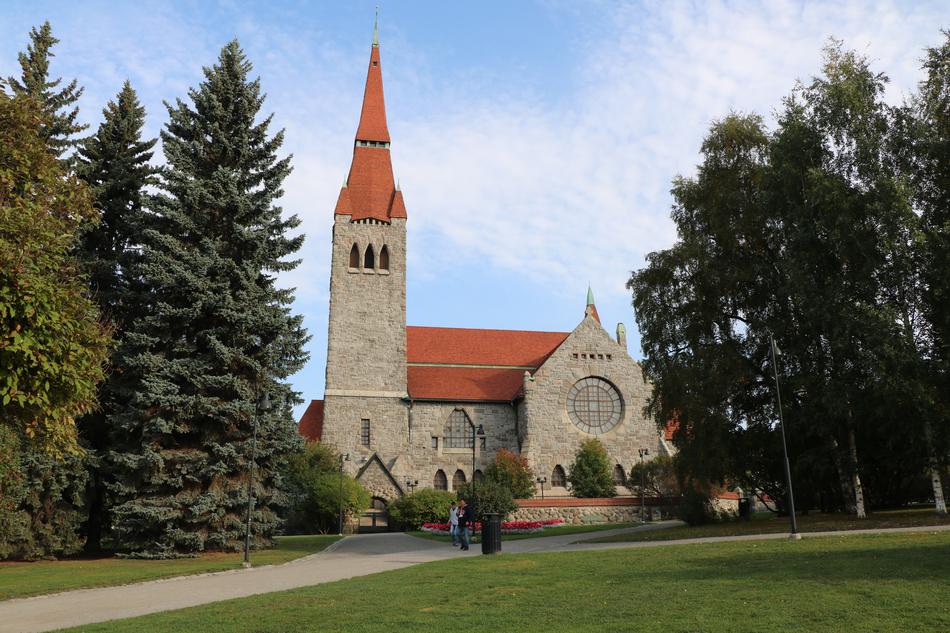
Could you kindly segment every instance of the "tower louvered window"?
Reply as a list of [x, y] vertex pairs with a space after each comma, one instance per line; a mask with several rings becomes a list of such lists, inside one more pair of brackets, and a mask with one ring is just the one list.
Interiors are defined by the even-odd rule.
[[361, 445], [366, 446], [370, 445], [370, 419], [361, 419], [361, 433], [360, 437], [361, 441]]
[[349, 259], [349, 268], [359, 268], [359, 262], [360, 256], [358, 246], [354, 243], [350, 252]]
[[369, 270], [375, 269], [375, 256], [372, 244], [367, 246], [364, 258], [364, 269]]
[[450, 415], [444, 427], [443, 434], [444, 438], [443, 443], [443, 448], [473, 448], [473, 432], [474, 426], [465, 412], [461, 410], [455, 410]]
[[388, 247], [384, 244], [379, 254], [379, 266], [380, 270], [387, 270], [388, 272], [390, 266], [389, 261], [389, 254]]
[[443, 470], [439, 469], [435, 474], [433, 481], [433, 488], [437, 490], [447, 490], [448, 485], [447, 478]]

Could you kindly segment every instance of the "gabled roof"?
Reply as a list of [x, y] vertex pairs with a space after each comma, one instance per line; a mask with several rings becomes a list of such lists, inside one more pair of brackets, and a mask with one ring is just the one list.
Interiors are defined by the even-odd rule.
[[310, 404], [304, 413], [299, 423], [298, 432], [302, 436], [309, 442], [318, 442], [321, 440], [324, 417], [324, 400], [311, 400]]
[[358, 481], [371, 465], [375, 463], [382, 470], [393, 485], [400, 494], [404, 493], [403, 487], [397, 482], [395, 478], [379, 457], [378, 453], [374, 452], [373, 454], [358, 471], [355, 477]]
[[557, 348], [567, 337], [569, 333], [407, 326], [407, 385], [410, 398], [428, 400], [483, 401], [508, 402], [517, 397], [522, 389], [525, 371], [534, 372]]

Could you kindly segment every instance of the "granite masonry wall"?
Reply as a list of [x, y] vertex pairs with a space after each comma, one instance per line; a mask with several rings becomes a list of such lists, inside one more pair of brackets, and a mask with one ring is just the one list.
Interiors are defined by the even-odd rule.
[[[639, 499], [633, 498], [616, 497], [597, 499], [542, 499], [517, 500], [518, 508], [507, 519], [514, 521], [533, 521], [551, 519], [562, 519], [566, 524], [577, 525], [603, 523], [632, 522], [640, 520], [640, 508]], [[673, 506], [656, 500], [647, 499], [644, 508], [644, 515], [647, 520], [657, 520], [671, 516]]]

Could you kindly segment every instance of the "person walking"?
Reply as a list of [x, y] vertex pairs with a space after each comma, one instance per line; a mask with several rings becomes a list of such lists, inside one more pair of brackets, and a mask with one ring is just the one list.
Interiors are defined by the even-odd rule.
[[459, 546], [460, 542], [459, 533], [459, 525], [458, 506], [454, 501], [450, 508], [448, 520], [450, 534], [452, 538], [452, 542], [453, 546]]
[[469, 550], [471, 531], [474, 525], [474, 513], [472, 507], [468, 505], [464, 499], [459, 500], [459, 528], [461, 535], [461, 551], [465, 551]]

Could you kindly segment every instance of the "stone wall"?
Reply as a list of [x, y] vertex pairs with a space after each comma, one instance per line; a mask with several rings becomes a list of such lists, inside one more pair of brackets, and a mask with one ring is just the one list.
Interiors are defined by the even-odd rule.
[[[577, 525], [603, 523], [631, 522], [640, 520], [640, 510], [639, 499], [632, 498], [571, 499], [534, 500], [516, 500], [520, 507], [507, 518], [513, 521], [534, 521], [550, 519], [562, 519], [566, 524]], [[644, 508], [645, 519], [656, 520], [670, 516], [672, 506], [648, 499]]]
[[550, 482], [554, 467], [559, 464], [568, 472], [580, 442], [592, 436], [574, 425], [567, 412], [567, 394], [576, 381], [589, 376], [595, 376], [606, 380], [617, 388], [623, 401], [623, 416], [619, 424], [611, 430], [596, 437], [605, 445], [612, 465], [620, 464], [628, 474], [633, 465], [639, 461], [638, 448], [650, 449], [650, 459], [661, 452], [659, 434], [653, 421], [642, 414], [652, 387], [644, 381], [641, 368], [613, 338], [589, 315], [547, 360], [531, 379], [525, 379], [525, 413], [522, 448], [536, 474], [546, 476]]

